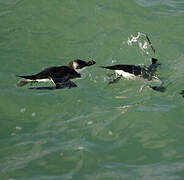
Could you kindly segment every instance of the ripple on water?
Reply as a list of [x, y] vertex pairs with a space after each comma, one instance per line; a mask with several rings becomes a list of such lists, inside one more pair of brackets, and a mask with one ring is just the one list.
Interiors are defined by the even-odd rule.
[[143, 7], [149, 8], [153, 8], [155, 10], [153, 11], [160, 14], [173, 15], [179, 15], [184, 13], [184, 4], [183, 0], [176, 1], [176, 0], [171, 1], [169, 0], [164, 0], [166, 1], [160, 0], [134, 0], [137, 4]]
[[23, 0], [0, 0], [0, 3], [4, 4], [13, 5], [14, 5], [22, 1]]

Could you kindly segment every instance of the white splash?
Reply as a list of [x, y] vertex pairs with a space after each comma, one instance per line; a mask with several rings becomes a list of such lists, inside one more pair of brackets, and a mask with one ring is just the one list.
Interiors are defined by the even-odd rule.
[[128, 44], [129, 45], [133, 45], [131, 44], [137, 42], [139, 38], [141, 35], [140, 31], [139, 33], [138, 31], [138, 35], [134, 37], [132, 34], [129, 40], [129, 37], [127, 42]]
[[32, 114], [32, 117], [35, 117], [36, 115], [36, 113], [34, 111]]
[[148, 43], [147, 42], [141, 43], [143, 42], [138, 42], [139, 48], [147, 54], [148, 54], [150, 53], [145, 51], [148, 47]]
[[135, 36], [131, 35], [129, 39], [128, 37], [127, 43], [130, 47], [131, 45], [132, 47], [133, 43], [137, 43], [139, 48], [144, 52], [147, 54], [148, 54], [150, 53], [145, 50], [148, 49], [149, 45], [149, 43], [145, 40], [141, 39], [140, 40], [141, 36], [147, 37], [146, 34], [139, 32], [138, 32], [137, 36]]
[[88, 121], [87, 125], [88, 124], [89, 125], [93, 124], [93, 121]]
[[24, 113], [26, 110], [26, 108], [21, 108], [20, 111], [22, 113]]
[[16, 128], [14, 129], [18, 130], [22, 130], [22, 127], [16, 126]]
[[84, 148], [83, 146], [80, 146], [76, 149], [81, 150], [85, 149]]
[[116, 63], [118, 61], [116, 60], [112, 60], [112, 63]]

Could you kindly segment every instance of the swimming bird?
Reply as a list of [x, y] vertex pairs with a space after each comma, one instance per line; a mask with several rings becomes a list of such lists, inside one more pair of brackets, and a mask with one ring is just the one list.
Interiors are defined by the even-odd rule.
[[157, 67], [161, 65], [162, 64], [157, 63], [158, 59], [154, 58], [152, 58], [152, 64], [148, 66], [142, 65], [136, 65], [122, 64], [111, 66], [101, 66], [101, 68], [109, 69], [110, 70], [114, 70], [116, 75], [116, 78], [109, 82], [109, 84], [117, 82], [121, 77], [127, 78], [130, 79], [134, 79], [135, 77], [139, 77], [149, 80], [147, 81], [155, 80], [160, 83], [162, 84], [158, 86], [154, 86], [150, 85], [149, 87], [156, 91], [164, 92], [165, 91], [165, 87], [163, 85], [162, 81], [155, 76], [156, 71]]
[[149, 85], [149, 87], [156, 91], [163, 92], [165, 92], [165, 88], [166, 89], [163, 85], [162, 81], [155, 76], [156, 71], [157, 67], [161, 65], [160, 63], [157, 63], [158, 59], [154, 58], [152, 58], [152, 64], [148, 66], [142, 65], [136, 65], [122, 64], [111, 66], [101, 66], [101, 68], [109, 69], [110, 70], [114, 70], [116, 75], [116, 78], [109, 82], [109, 84], [117, 82], [121, 77], [127, 78], [130, 79], [134, 79], [135, 77], [139, 77], [149, 80], [147, 81], [156, 80], [162, 84], [159, 86], [155, 86]]
[[57, 87], [55, 88], [60, 88], [66, 85], [69, 87], [72, 87], [77, 86], [76, 84], [70, 81], [70, 79], [80, 78], [81, 76], [82, 75], [78, 72], [77, 71], [84, 68], [92, 65], [96, 63], [96, 62], [92, 60], [87, 62], [79, 59], [76, 59], [76, 60], [69, 62], [70, 63], [66, 66], [55, 66], [46, 68], [40, 72], [36, 74], [30, 75], [19, 75], [17, 76], [25, 79], [21, 81], [17, 84], [20, 88], [21, 87], [29, 83], [42, 82], [51, 82]]
[[109, 69], [110, 70], [114, 70], [117, 76], [118, 76], [116, 80], [120, 78], [120, 77], [124, 77], [130, 79], [134, 78], [135, 77], [141, 77], [145, 79], [152, 80], [153, 77], [155, 73], [156, 69], [160, 64], [157, 64], [157, 60], [158, 61], [156, 58], [152, 58], [152, 64], [150, 66], [138, 65], [121, 64], [112, 66], [101, 66], [101, 68]]

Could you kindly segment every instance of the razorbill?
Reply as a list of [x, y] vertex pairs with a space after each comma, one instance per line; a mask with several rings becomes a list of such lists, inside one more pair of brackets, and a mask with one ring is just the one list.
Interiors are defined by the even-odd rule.
[[112, 66], [101, 66], [101, 68], [109, 69], [110, 70], [114, 70], [117, 76], [118, 75], [119, 77], [123, 77], [131, 79], [137, 76], [140, 77], [142, 77], [146, 79], [151, 80], [156, 70], [156, 68], [161, 64], [157, 64], [157, 60], [158, 61], [156, 58], [152, 58], [152, 64], [150, 66], [138, 65], [121, 64]]
[[70, 79], [79, 78], [81, 77], [81, 74], [76, 70], [82, 69], [85, 67], [90, 66], [96, 63], [96, 62], [92, 60], [87, 62], [79, 59], [76, 59], [76, 60], [69, 62], [70, 63], [66, 66], [55, 66], [46, 68], [40, 72], [36, 74], [32, 75], [28, 75], [24, 76], [20, 75], [17, 76], [26, 79], [21, 81], [16, 85], [20, 87], [21, 87], [29, 83], [42, 82], [52, 82], [57, 87], [55, 88], [60, 88], [64, 85], [67, 85], [68, 87], [72, 86], [72, 87], [76, 86], [72, 81], [71, 83]]
[[110, 70], [114, 70], [116, 75], [116, 78], [109, 82], [109, 84], [116, 82], [122, 77], [130, 79], [132, 79], [136, 77], [140, 77], [148, 80], [149, 81], [154, 80], [158, 80], [156, 81], [161, 82], [161, 86], [152, 86], [150, 85], [149, 87], [156, 91], [164, 92], [165, 91], [165, 87], [162, 84], [161, 80], [156, 77], [155, 74], [157, 67], [161, 65], [162, 64], [157, 63], [158, 59], [154, 58], [152, 58], [152, 64], [148, 66], [142, 65], [132, 65], [126, 64], [110, 66], [101, 66], [101, 68], [109, 69]]

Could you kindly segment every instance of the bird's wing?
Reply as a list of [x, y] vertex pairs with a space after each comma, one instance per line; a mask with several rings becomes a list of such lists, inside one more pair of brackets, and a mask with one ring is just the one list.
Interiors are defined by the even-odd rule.
[[33, 80], [46, 78], [50, 77], [51, 74], [56, 71], [57, 67], [48, 67], [50, 68], [46, 68], [42, 71], [36, 74], [30, 75], [18, 75], [18, 77], [22, 77], [21, 78]]

